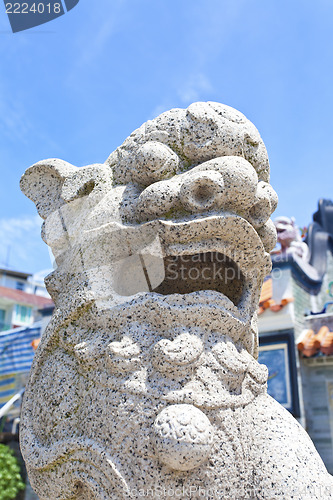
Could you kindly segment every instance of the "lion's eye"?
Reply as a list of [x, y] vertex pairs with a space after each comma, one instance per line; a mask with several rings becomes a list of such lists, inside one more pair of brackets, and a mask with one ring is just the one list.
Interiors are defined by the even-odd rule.
[[135, 169], [132, 175], [135, 182], [145, 187], [153, 183], [163, 179], [169, 178], [177, 172], [180, 164], [180, 158], [167, 146], [159, 142], [149, 141], [140, 147], [137, 152], [135, 163]]

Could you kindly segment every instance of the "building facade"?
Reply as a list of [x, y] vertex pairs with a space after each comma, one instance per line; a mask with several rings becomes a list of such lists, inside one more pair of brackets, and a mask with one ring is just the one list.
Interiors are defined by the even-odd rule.
[[0, 331], [5, 331], [14, 328], [28, 326], [39, 320], [41, 317], [40, 311], [45, 307], [51, 307], [53, 303], [48, 294], [44, 285], [39, 276], [4, 268], [0, 268]]
[[302, 240], [292, 219], [280, 218], [276, 221], [280, 249], [272, 253], [273, 268], [271, 275], [265, 281], [261, 295], [259, 312], [260, 360], [268, 365], [269, 369], [268, 385], [270, 394], [294, 414], [309, 433], [329, 472], [333, 474], [333, 202], [329, 200], [320, 200], [318, 208], [308, 229], [306, 238]]

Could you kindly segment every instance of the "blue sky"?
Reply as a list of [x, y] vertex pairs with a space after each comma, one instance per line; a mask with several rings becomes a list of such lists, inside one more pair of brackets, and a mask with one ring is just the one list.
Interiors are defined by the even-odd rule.
[[300, 226], [308, 225], [320, 197], [333, 198], [332, 164], [333, 146], [333, 4], [330, 0], [303, 1], [269, 0], [80, 0], [79, 4], [67, 14], [45, 25], [13, 35], [2, 2], [0, 8], [0, 264], [6, 261], [9, 248], [9, 265], [32, 273], [51, 266], [46, 245], [39, 238], [39, 221], [33, 203], [21, 194], [18, 186], [20, 177], [28, 166], [43, 158], [58, 157], [78, 166], [104, 161], [108, 156], [131, 132], [145, 121], [172, 107], [185, 107], [197, 99], [218, 101], [239, 109], [257, 126], [265, 142], [271, 161], [271, 182], [279, 195], [280, 203], [275, 215], [294, 215]]

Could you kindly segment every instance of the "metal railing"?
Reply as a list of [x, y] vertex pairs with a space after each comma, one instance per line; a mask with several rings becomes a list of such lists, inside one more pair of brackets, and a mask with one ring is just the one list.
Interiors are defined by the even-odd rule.
[[[7, 414], [17, 401], [22, 398], [25, 389], [23, 388], [8, 401], [0, 410], [0, 420], [7, 415]], [[12, 434], [16, 434], [17, 430], [17, 427], [20, 421], [19, 417], [14, 419], [12, 427]]]

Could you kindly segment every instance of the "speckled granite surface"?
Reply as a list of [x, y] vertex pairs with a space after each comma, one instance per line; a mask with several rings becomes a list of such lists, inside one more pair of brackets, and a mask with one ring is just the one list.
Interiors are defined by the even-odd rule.
[[78, 168], [58, 159], [45, 160], [29, 168], [20, 181], [23, 192], [34, 201], [43, 220], [42, 236], [55, 255], [57, 267], [47, 279], [47, 287], [57, 307], [37, 351], [24, 399], [21, 426], [21, 446], [33, 487], [42, 500], [97, 500], [135, 498], [294, 499], [333, 497], [333, 483], [306, 433], [288, 412], [266, 394], [267, 368], [257, 362], [256, 311], [263, 279], [271, 269], [269, 251], [275, 246], [276, 232], [269, 215], [276, 209], [277, 197], [269, 182], [269, 163], [265, 146], [256, 128], [238, 111], [218, 103], [193, 103], [188, 109], [174, 109], [141, 126], [102, 164]]

